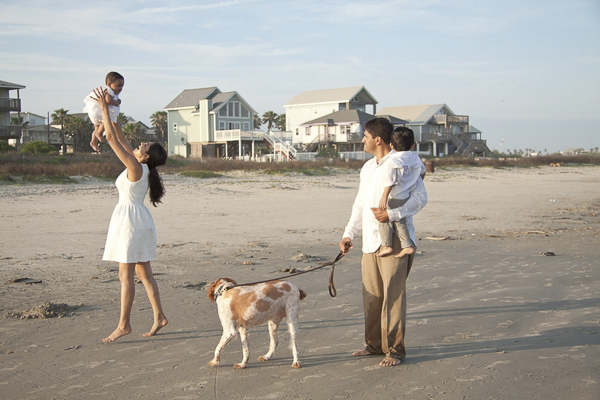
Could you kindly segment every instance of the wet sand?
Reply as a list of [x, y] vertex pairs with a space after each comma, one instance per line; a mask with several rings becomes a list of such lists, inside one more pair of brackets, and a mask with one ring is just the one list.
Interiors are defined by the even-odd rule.
[[[265, 176], [255, 173], [232, 173], [224, 178], [202, 180], [165, 174], [166, 198], [158, 208], [150, 207], [157, 227], [158, 248], [153, 267], [170, 324], [151, 339], [142, 336], [152, 325], [152, 313], [142, 285], [138, 284], [132, 319], [133, 333], [107, 345], [100, 342], [116, 327], [119, 309], [118, 265], [101, 261], [108, 221], [118, 196], [113, 183], [82, 178], [78, 185], [0, 185], [0, 239], [0, 394], [6, 399], [157, 399], [236, 398], [307, 399], [365, 398], [400, 399], [598, 399], [600, 368], [600, 280], [599, 243], [600, 167], [580, 167], [512, 169], [439, 169], [425, 178], [430, 204], [415, 218], [419, 250], [408, 280], [407, 358], [399, 367], [379, 368], [380, 357], [353, 358], [351, 352], [362, 347], [363, 325], [360, 289], [360, 242], [336, 267], [337, 298], [331, 298], [327, 291], [329, 268], [291, 279], [309, 295], [301, 304], [298, 345], [303, 369], [293, 369], [285, 323], [280, 327], [280, 345], [271, 361], [264, 363], [257, 360], [269, 348], [266, 325], [250, 331], [250, 363], [246, 371], [231, 368], [241, 360], [241, 344], [236, 337], [225, 350], [220, 368], [207, 366], [222, 332], [215, 306], [206, 299], [206, 283], [227, 275], [243, 283], [285, 275], [280, 269], [314, 267], [337, 256], [339, 243], [358, 187], [358, 171], [327, 176]], [[46, 303], [80, 306], [59, 318], [21, 319], [10, 316]]]

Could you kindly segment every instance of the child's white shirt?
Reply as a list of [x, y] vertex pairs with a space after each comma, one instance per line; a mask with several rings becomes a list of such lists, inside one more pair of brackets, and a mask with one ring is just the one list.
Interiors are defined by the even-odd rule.
[[421, 175], [425, 173], [425, 167], [419, 156], [415, 153], [411, 151], [392, 151], [389, 161], [381, 166], [386, 168], [384, 183], [384, 187], [393, 186], [388, 198], [403, 199], [409, 197], [411, 189]]

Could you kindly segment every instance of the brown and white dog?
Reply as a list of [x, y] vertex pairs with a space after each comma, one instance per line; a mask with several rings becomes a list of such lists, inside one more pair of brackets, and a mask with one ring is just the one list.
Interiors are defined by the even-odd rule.
[[299, 302], [306, 297], [306, 293], [287, 281], [279, 280], [248, 286], [236, 286], [236, 282], [230, 278], [221, 278], [212, 283], [208, 291], [209, 300], [217, 303], [219, 316], [223, 329], [223, 333], [220, 341], [215, 350], [214, 358], [208, 364], [212, 366], [218, 366], [222, 350], [236, 334], [236, 328], [239, 332], [243, 348], [243, 359], [241, 363], [234, 364], [234, 368], [239, 369], [246, 368], [249, 357], [247, 331], [249, 327], [256, 326], [268, 322], [270, 338], [270, 346], [268, 352], [263, 356], [259, 357], [259, 361], [266, 361], [270, 360], [278, 344], [277, 332], [279, 324], [283, 318], [287, 318], [288, 329], [291, 337], [291, 348], [293, 356], [293, 368], [302, 368], [298, 358], [296, 338], [297, 334], [297, 323], [299, 312]]

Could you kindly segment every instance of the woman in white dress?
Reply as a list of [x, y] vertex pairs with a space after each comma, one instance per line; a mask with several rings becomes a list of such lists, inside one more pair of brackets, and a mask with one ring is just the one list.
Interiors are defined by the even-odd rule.
[[[154, 259], [156, 247], [156, 234], [152, 216], [143, 203], [145, 196], [149, 188], [150, 202], [156, 207], [164, 193], [164, 188], [156, 167], [166, 163], [167, 153], [159, 143], [142, 143], [137, 149], [132, 149], [121, 131], [115, 129], [112, 123], [106, 123], [105, 128], [107, 141], [117, 156], [127, 169], [115, 180], [119, 193], [119, 202], [116, 206], [110, 221], [103, 260], [119, 262], [119, 277], [121, 284], [121, 309], [119, 323], [114, 332], [102, 341], [106, 343], [112, 342], [125, 335], [131, 333], [130, 317], [135, 293], [134, 275], [136, 274], [143, 283], [154, 312], [154, 322], [152, 328], [144, 336], [153, 336], [169, 322], [163, 312], [157, 284], [153, 276], [150, 261]], [[95, 89], [94, 93], [103, 113], [104, 121], [110, 121], [108, 106], [102, 89]]]

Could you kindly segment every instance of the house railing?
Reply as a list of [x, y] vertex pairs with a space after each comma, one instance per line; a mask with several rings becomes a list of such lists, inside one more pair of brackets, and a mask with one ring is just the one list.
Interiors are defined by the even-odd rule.
[[20, 138], [22, 134], [22, 127], [20, 126], [4, 125], [0, 125], [0, 137]]
[[21, 109], [21, 100], [19, 99], [4, 98], [0, 98], [0, 111], [6, 112], [7, 111], [20, 111]]
[[[263, 137], [271, 146], [276, 153], [283, 154], [289, 160], [296, 159], [297, 154], [297, 150], [289, 143], [283, 140], [284, 137], [286, 137], [285, 132], [270, 132], [268, 133], [263, 133]], [[289, 132], [289, 137], [291, 140], [291, 132]]]
[[421, 142], [429, 141], [438, 142], [442, 142], [451, 141], [453, 135], [444, 133], [432, 132], [434, 133], [422, 133], [421, 136]]
[[469, 122], [469, 116], [459, 115], [448, 115], [443, 114], [439, 115], [433, 115], [433, 122], [437, 124], [452, 125], [467, 125]]
[[230, 140], [251, 139], [262, 140], [264, 133], [261, 131], [251, 131], [236, 129], [232, 130], [221, 130], [215, 131], [215, 141], [226, 141]]

